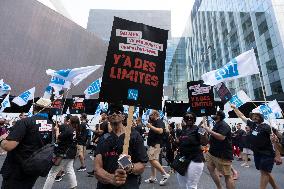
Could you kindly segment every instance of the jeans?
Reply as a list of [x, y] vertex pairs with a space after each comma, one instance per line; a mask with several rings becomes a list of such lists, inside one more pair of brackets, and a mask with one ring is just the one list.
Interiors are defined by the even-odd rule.
[[75, 159], [63, 159], [60, 164], [59, 166], [53, 166], [49, 172], [49, 173], [45, 182], [43, 189], [51, 189], [54, 183], [56, 176], [61, 169], [64, 168], [65, 168], [67, 179], [68, 177], [69, 183], [69, 188], [72, 188], [77, 187], [77, 182], [76, 177], [73, 166], [74, 160]]
[[177, 179], [179, 184], [179, 188], [182, 189], [197, 189], [197, 186], [200, 178], [203, 171], [204, 163], [198, 163], [191, 161], [189, 165], [186, 173], [185, 176], [183, 176], [177, 173]]

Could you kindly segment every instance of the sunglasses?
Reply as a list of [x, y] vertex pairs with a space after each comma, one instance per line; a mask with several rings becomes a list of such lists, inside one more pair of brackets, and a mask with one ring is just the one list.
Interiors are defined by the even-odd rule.
[[113, 113], [118, 114], [122, 114], [122, 112], [118, 110], [111, 110], [111, 112], [110, 110], [108, 114], [111, 115], [115, 114]]
[[195, 118], [192, 116], [185, 116], [182, 118], [186, 121], [193, 120]]

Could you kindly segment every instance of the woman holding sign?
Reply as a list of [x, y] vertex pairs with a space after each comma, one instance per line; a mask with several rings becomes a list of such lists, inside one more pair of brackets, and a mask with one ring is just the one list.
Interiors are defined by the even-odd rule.
[[[201, 175], [203, 170], [205, 160], [203, 156], [203, 152], [201, 148], [202, 145], [206, 145], [208, 141], [208, 137], [204, 132], [200, 132], [199, 127], [195, 125], [196, 119], [196, 115], [193, 113], [186, 113], [183, 117], [183, 121], [185, 126], [181, 133], [180, 137], [178, 139], [178, 150], [179, 154], [176, 157], [173, 163], [173, 168], [178, 172], [177, 175], [178, 181], [180, 186], [182, 187], [186, 186], [185, 189], [196, 189]], [[186, 170], [177, 170], [184, 166]]]

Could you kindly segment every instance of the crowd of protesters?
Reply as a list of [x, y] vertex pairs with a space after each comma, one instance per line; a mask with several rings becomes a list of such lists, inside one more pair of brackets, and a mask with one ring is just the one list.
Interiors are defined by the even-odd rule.
[[[158, 111], [152, 110], [147, 121], [143, 122], [140, 116], [132, 121], [128, 157], [130, 164], [125, 167], [121, 167], [118, 161], [122, 154], [125, 135], [125, 127], [127, 123], [127, 116], [124, 112], [123, 107], [119, 105], [110, 105], [108, 112], [102, 112], [100, 121], [95, 127], [91, 127], [86, 113], [76, 116], [66, 115], [62, 123], [50, 120], [49, 109], [42, 98], [35, 105], [35, 116], [29, 117], [23, 113], [15, 120], [7, 120], [0, 116], [0, 126], [1, 142], [0, 155], [7, 155], [1, 170], [3, 180], [1, 188], [6, 189], [18, 188], [31, 189], [40, 175], [27, 175], [21, 166], [22, 162], [46, 144], [54, 144], [52, 166], [49, 171], [43, 189], [52, 188], [54, 181], [61, 181], [66, 174], [70, 188], [77, 188], [76, 171], [83, 172], [89, 169], [86, 176], [97, 178], [97, 188], [127, 188], [136, 189], [143, 182], [151, 184], [158, 183], [162, 186], [167, 184], [168, 180], [172, 177], [178, 181], [180, 188], [196, 189], [204, 169], [207, 168], [213, 181], [218, 189], [222, 189], [221, 178], [224, 177], [226, 189], [234, 189], [239, 174], [232, 166], [232, 160], [242, 161], [241, 167], [249, 168], [254, 160], [256, 170], [260, 171], [260, 180], [259, 189], [265, 189], [269, 183], [275, 189], [280, 189], [271, 173], [275, 163], [282, 164], [280, 155], [283, 151], [283, 142], [281, 134], [272, 129], [270, 125], [264, 123], [263, 115], [259, 113], [252, 113], [248, 119], [235, 107], [231, 106], [242, 121], [231, 128], [225, 121], [225, 114], [221, 111], [217, 111], [216, 115], [211, 116], [214, 121], [212, 128], [205, 116], [198, 124], [196, 115], [191, 112], [185, 112], [181, 124], [169, 123], [162, 119]], [[86, 168], [86, 147], [91, 143], [91, 152], [94, 165]], [[151, 176], [142, 182], [141, 176], [148, 161], [151, 168]], [[170, 168], [163, 168], [161, 158], [165, 159]], [[80, 167], [73, 168], [76, 160], [80, 162]], [[157, 170], [161, 175], [161, 181], [157, 180]], [[37, 123], [50, 125], [50, 128], [43, 127]], [[44, 112], [40, 108], [45, 108]], [[174, 173], [178, 176], [173, 177]]]

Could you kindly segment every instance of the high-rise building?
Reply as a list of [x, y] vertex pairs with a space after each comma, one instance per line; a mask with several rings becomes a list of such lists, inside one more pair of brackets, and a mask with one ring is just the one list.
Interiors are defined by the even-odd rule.
[[[236, 0], [232, 1], [222, 0], [196, 0], [191, 13], [193, 35], [190, 43], [191, 47], [190, 51], [192, 58], [192, 79], [196, 80], [201, 79], [201, 75], [206, 72], [216, 69], [227, 63], [233, 58], [244, 52], [253, 48], [256, 55], [258, 64], [262, 74], [266, 95], [270, 99], [284, 100], [284, 96], [283, 92], [284, 86], [284, 51], [283, 47], [284, 41], [284, 12], [283, 14], [284, 1], [276, 0]], [[261, 88], [260, 80], [257, 75], [253, 75], [247, 77], [234, 80], [226, 83], [232, 93], [243, 89], [252, 99], [259, 100], [263, 100], [263, 94]]]
[[168, 69], [171, 63], [173, 55], [173, 51], [176, 47], [171, 44], [171, 12], [166, 10], [109, 10], [95, 9], [91, 9], [89, 13], [88, 23], [87, 26], [87, 30], [93, 32], [98, 36], [102, 38], [107, 44], [109, 40], [111, 33], [113, 21], [114, 16], [122, 18], [136, 22], [141, 23], [162, 29], [169, 30], [168, 38], [167, 55], [165, 63], [164, 85], [168, 85]]

